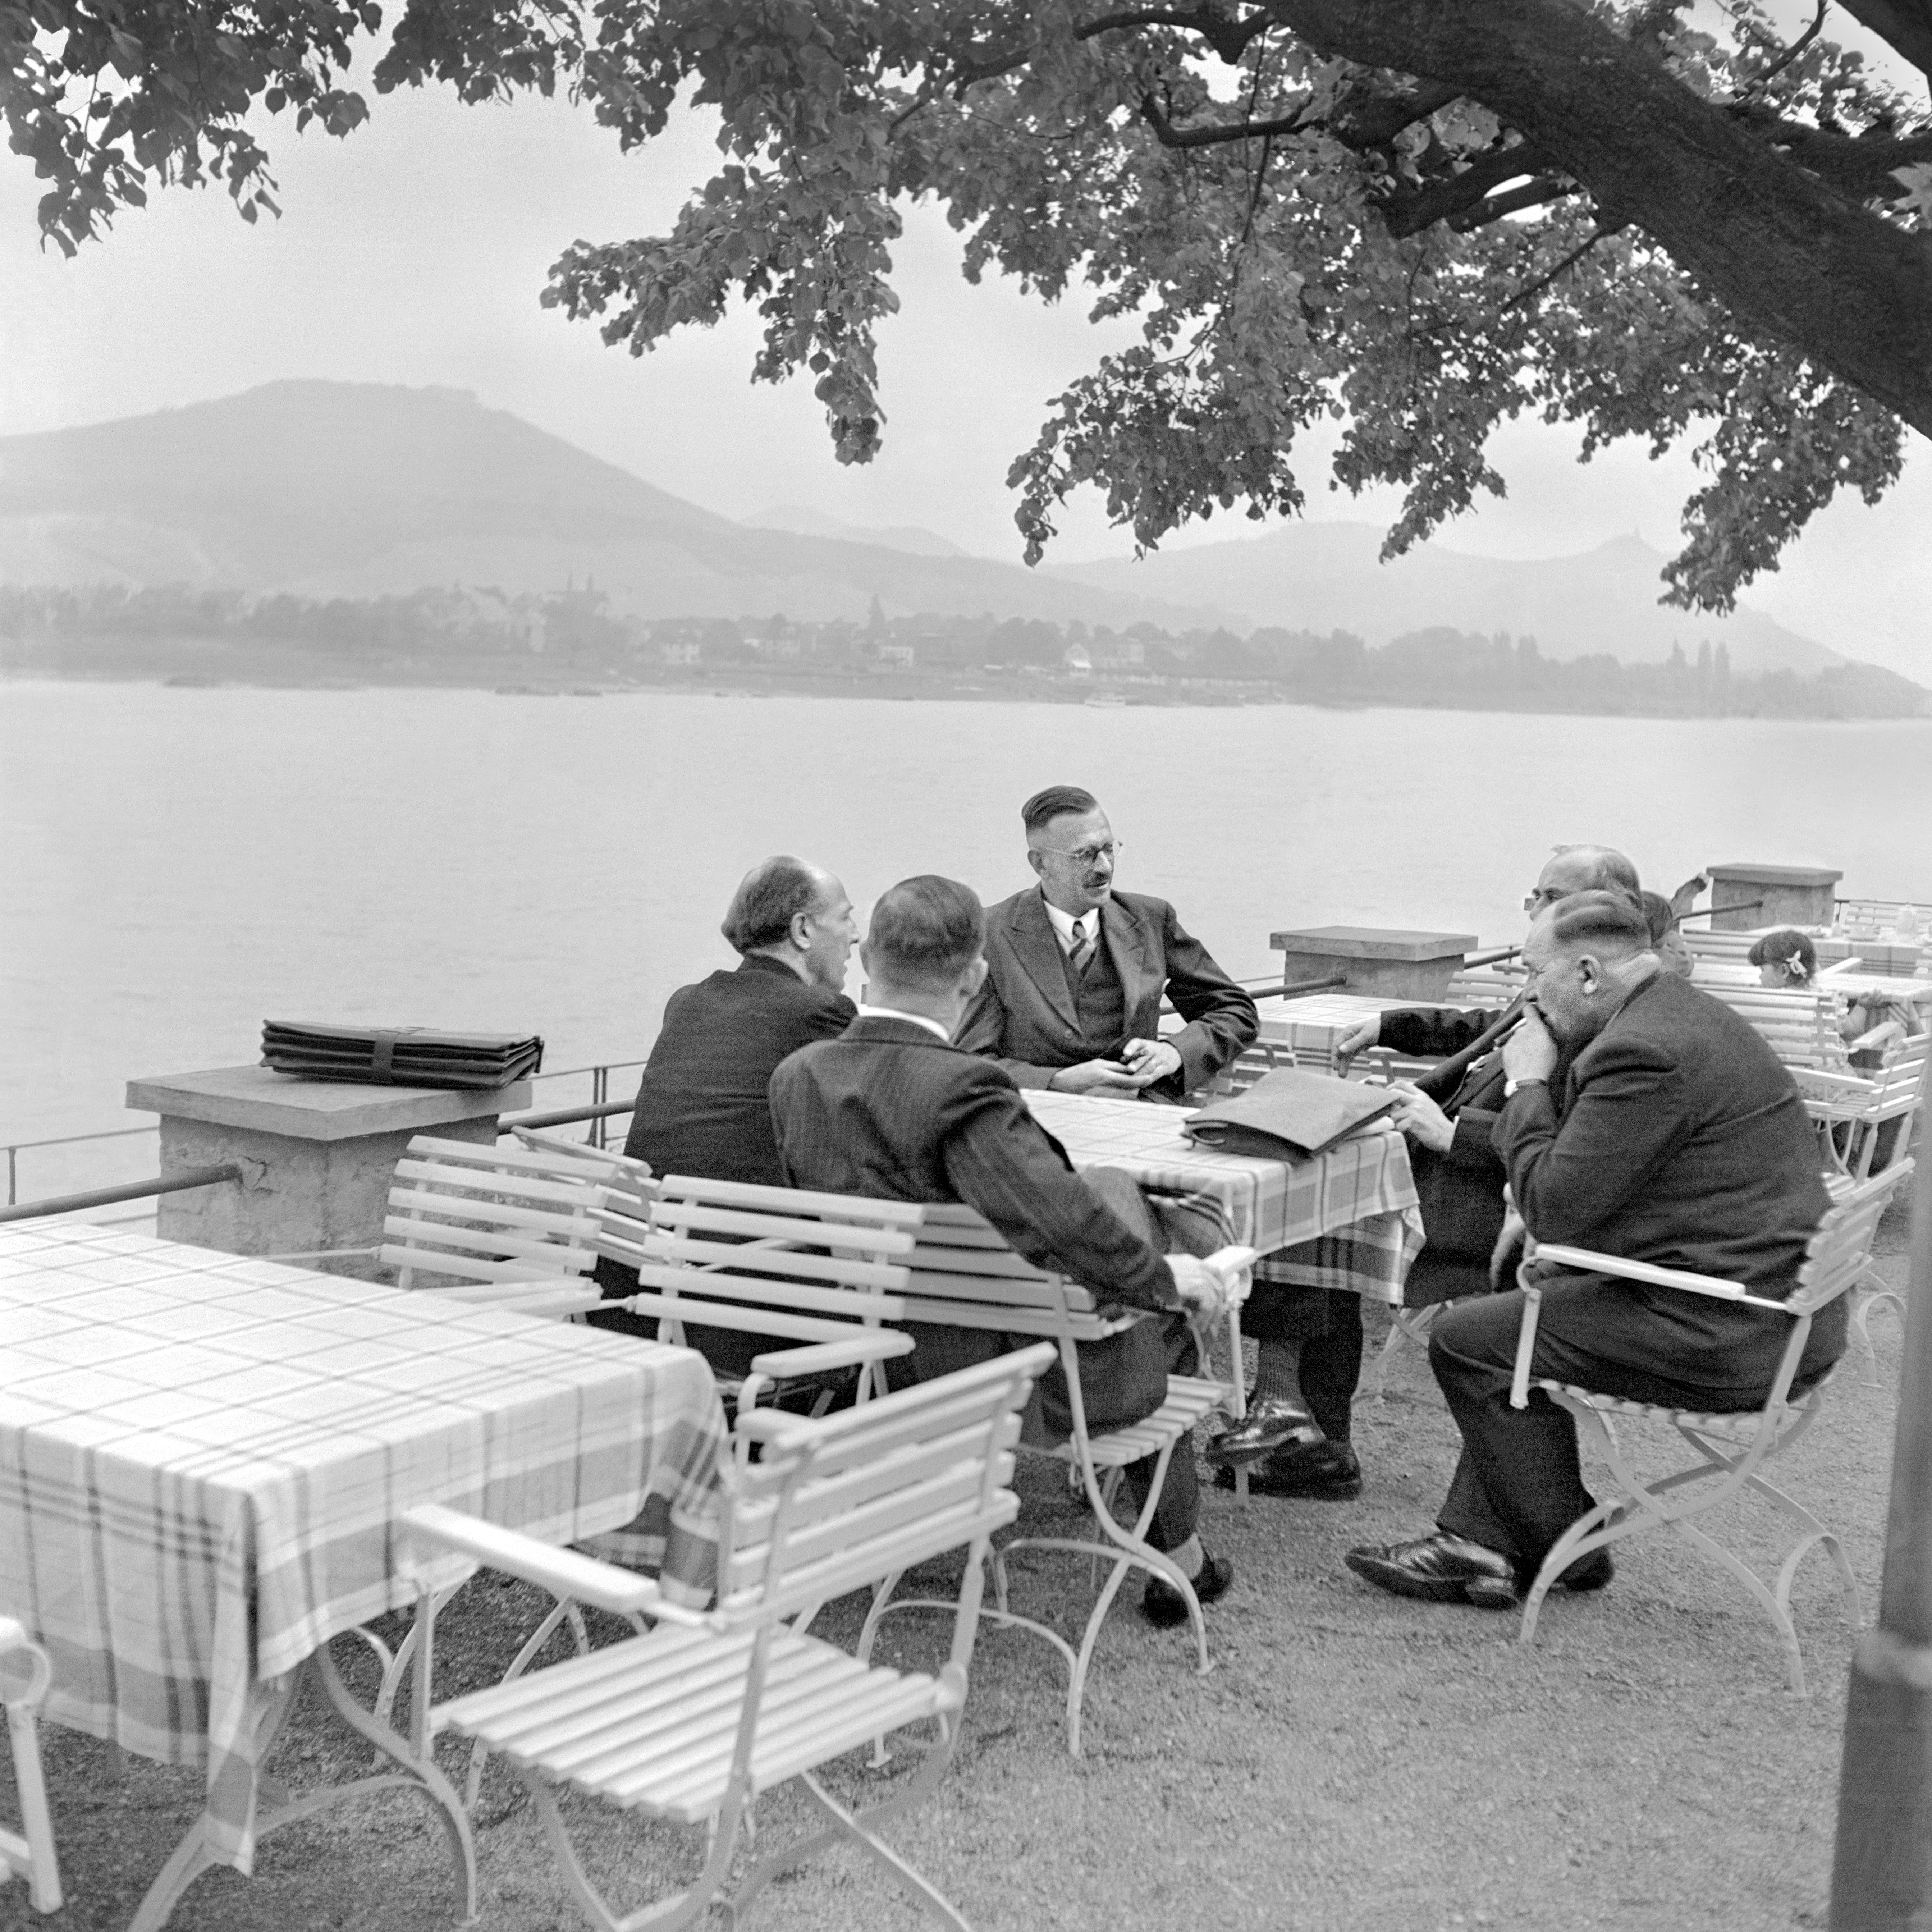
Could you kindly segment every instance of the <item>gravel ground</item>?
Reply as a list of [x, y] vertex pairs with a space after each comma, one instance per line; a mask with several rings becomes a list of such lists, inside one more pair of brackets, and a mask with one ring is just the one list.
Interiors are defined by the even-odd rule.
[[[1216, 1669], [1196, 1678], [1184, 1633], [1155, 1633], [1126, 1604], [1109, 1618], [1088, 1687], [1084, 1760], [1065, 1755], [1061, 1666], [1036, 1638], [989, 1628], [980, 1640], [962, 1749], [939, 1794], [888, 1834], [982, 1931], [1046, 1926], [1088, 1932], [1181, 1924], [1285, 1932], [1427, 1932], [1457, 1927], [1744, 1931], [1825, 1924], [1844, 1690], [1852, 1642], [1829, 1564], [1808, 1557], [1793, 1595], [1813, 1694], [1790, 1696], [1774, 1634], [1738, 1586], [1670, 1538], [1639, 1540], [1602, 1595], [1552, 1600], [1535, 1649], [1516, 1646], [1514, 1618], [1388, 1598], [1345, 1571], [1344, 1549], [1422, 1529], [1446, 1485], [1456, 1438], [1418, 1349], [1396, 1356], [1384, 1400], [1362, 1405], [1358, 1434], [1368, 1487], [1350, 1504], [1251, 1501], [1208, 1490], [1203, 1535], [1236, 1562], [1237, 1587], [1209, 1616]], [[345, 1802], [266, 1841], [252, 1882], [224, 1869], [200, 1878], [170, 1922], [185, 1932], [290, 1928], [410, 1932], [454, 1922], [447, 1852], [427, 1805], [394, 1794]], [[42, 1920], [15, 1886], [0, 1890], [0, 1927], [97, 1932], [122, 1927], [200, 1802], [197, 1774], [124, 1757], [97, 1741], [50, 1727], [42, 1731], [69, 1904]], [[1786, 1487], [1840, 1528], [1870, 1611], [1876, 1604], [1899, 1351], [1896, 1323], [1876, 1323], [1880, 1388], [1863, 1386], [1863, 1359], [1849, 1360], [1824, 1421], [1784, 1466]], [[559, 1932], [580, 1925], [520, 1785], [492, 1766], [476, 1814], [483, 1925], [508, 1932]], [[842, 1851], [769, 1889], [749, 1916], [767, 1932], [829, 1932], [927, 1922], [872, 1868]], [[501, 1670], [534, 1617], [536, 1593], [479, 1578], [439, 1624], [439, 1657], [452, 1689]], [[694, 1868], [692, 1840], [581, 1808], [592, 1865], [627, 1910]], [[274, 1768], [292, 1785], [356, 1773], [368, 1754], [335, 1720], [307, 1708], [292, 1719]], [[1062, 1604], [1063, 1628], [1086, 1600], [1084, 1568], [1042, 1555], [1016, 1580], [1017, 1607]], [[939, 1620], [908, 1616], [891, 1624], [887, 1652], [908, 1662], [938, 1660]], [[1731, 1510], [1732, 1541], [1762, 1563], [1773, 1544], [1767, 1517], [1747, 1504]], [[1022, 1479], [1033, 1521], [1066, 1514], [1052, 1471], [1029, 1465]], [[1881, 1269], [1902, 1287], [1907, 1216], [1895, 1208], [1880, 1232]], [[905, 1774], [902, 1762], [877, 1774], [855, 1755], [833, 1777], [856, 1797]], [[784, 1834], [803, 1810], [782, 1792], [760, 1806], [763, 1832]], [[820, 1625], [830, 1634], [856, 1628], [849, 1604]]]

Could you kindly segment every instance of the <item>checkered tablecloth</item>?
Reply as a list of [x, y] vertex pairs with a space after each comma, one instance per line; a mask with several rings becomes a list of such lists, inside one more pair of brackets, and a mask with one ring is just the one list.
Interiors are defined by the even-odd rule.
[[1264, 1256], [1256, 1278], [1294, 1286], [1344, 1288], [1399, 1304], [1408, 1267], [1423, 1243], [1418, 1202], [1402, 1135], [1376, 1126], [1312, 1157], [1275, 1161], [1201, 1149], [1181, 1134], [1186, 1109], [1032, 1089], [1025, 1096], [1034, 1116], [1063, 1144], [1077, 1168], [1104, 1166], [1127, 1172], [1144, 1190], [1214, 1217], [1228, 1241], [1253, 1246]]
[[[206, 1763], [211, 1849], [245, 1872], [253, 1860], [257, 1726], [268, 1685], [334, 1634], [415, 1599], [393, 1525], [412, 1506], [437, 1501], [560, 1544], [629, 1523], [650, 1497], [670, 1506], [671, 1569], [703, 1584], [723, 1414], [706, 1364], [694, 1352], [96, 1227], [0, 1226], [0, 1604], [47, 1648], [53, 1670], [48, 1716], [166, 1762]], [[460, 1558], [426, 1571], [439, 1584], [465, 1574]]]

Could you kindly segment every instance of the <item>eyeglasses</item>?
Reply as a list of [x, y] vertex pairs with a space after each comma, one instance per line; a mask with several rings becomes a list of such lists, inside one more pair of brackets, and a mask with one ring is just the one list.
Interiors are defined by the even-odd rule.
[[1544, 886], [1538, 886], [1526, 896], [1522, 902], [1523, 911], [1533, 914], [1544, 904], [1555, 902], [1568, 896], [1562, 890]]
[[1115, 840], [1095, 845], [1084, 847], [1071, 850], [1044, 847], [1034, 848], [1036, 851], [1070, 859], [1084, 867], [1090, 867], [1104, 858], [1112, 864], [1124, 849], [1124, 842]]

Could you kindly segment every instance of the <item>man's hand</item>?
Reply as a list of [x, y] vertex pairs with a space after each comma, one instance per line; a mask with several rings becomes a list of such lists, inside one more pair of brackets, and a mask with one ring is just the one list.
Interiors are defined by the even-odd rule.
[[1448, 1152], [1454, 1138], [1455, 1126], [1436, 1103], [1408, 1082], [1396, 1082], [1392, 1090], [1400, 1096], [1392, 1112], [1393, 1121], [1404, 1134], [1438, 1152]]
[[1520, 1081], [1547, 1081], [1558, 1062], [1557, 1046], [1534, 1007], [1526, 1007], [1522, 1019], [1502, 1047], [1503, 1065], [1506, 1079]]
[[1180, 1070], [1183, 1063], [1179, 1049], [1165, 1040], [1130, 1039], [1121, 1049], [1120, 1058], [1132, 1074], [1138, 1087], [1148, 1085]]
[[1378, 1045], [1381, 1016], [1378, 1014], [1358, 1024], [1341, 1038], [1335, 1049], [1340, 1067], [1345, 1072], [1354, 1055]]
[[1512, 1204], [1506, 1208], [1504, 1222], [1492, 1249], [1488, 1269], [1492, 1290], [1502, 1292], [1512, 1284], [1508, 1278], [1514, 1269], [1516, 1256], [1526, 1237], [1526, 1226], [1521, 1216]]
[[1172, 1252], [1166, 1256], [1180, 1301], [1191, 1318], [1204, 1324], [1225, 1316], [1228, 1305], [1227, 1284], [1221, 1275], [1198, 1258], [1184, 1252]]
[[1070, 1093], [1132, 1095], [1148, 1082], [1136, 1076], [1121, 1062], [1096, 1058], [1055, 1070], [1047, 1083], [1051, 1090]]

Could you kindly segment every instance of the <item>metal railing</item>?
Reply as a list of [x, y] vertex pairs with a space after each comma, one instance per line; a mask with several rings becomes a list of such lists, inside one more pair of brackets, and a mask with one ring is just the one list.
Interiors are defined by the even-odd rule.
[[187, 1170], [176, 1175], [45, 1198], [23, 1204], [11, 1202], [0, 1214], [0, 1223], [74, 1213], [100, 1206], [226, 1183], [239, 1183], [245, 1178], [243, 1166], [236, 1162]]
[[[166, 1192], [244, 1179], [241, 1168], [232, 1166], [195, 1170], [169, 1178], [153, 1178], [22, 1202], [19, 1198], [20, 1155], [158, 1135], [158, 1125], [149, 1125], [4, 1143], [6, 1165], [6, 1200], [0, 1222], [86, 1210], [128, 1201], [148, 1199]], [[509, 1116], [504, 1124], [533, 1126], [559, 1126], [584, 1121], [592, 1124], [586, 1142], [602, 1150], [610, 1143], [606, 1120], [631, 1111], [631, 1102], [610, 1100], [611, 1076], [642, 1068], [642, 1060], [631, 1062], [594, 1064], [535, 1075], [532, 1081], [546, 1082], [590, 1077], [592, 1096], [589, 1106]], [[123, 1226], [152, 1219], [150, 1213], [120, 1217], [97, 1225]]]

